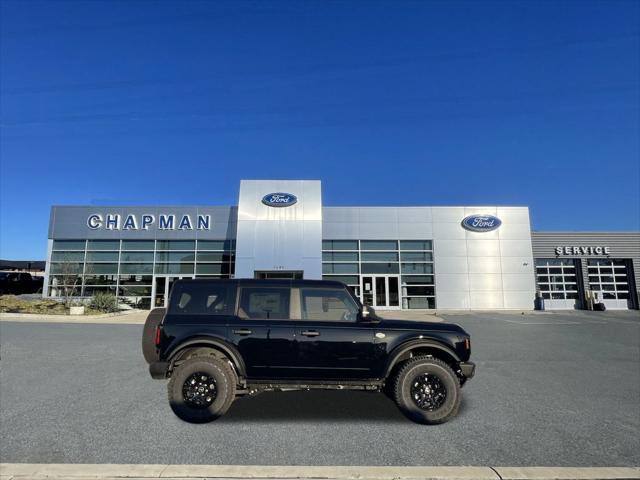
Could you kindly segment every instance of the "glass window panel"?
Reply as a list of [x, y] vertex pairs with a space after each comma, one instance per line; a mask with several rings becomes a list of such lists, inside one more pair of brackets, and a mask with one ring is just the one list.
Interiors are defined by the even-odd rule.
[[431, 252], [402, 252], [401, 257], [403, 261], [433, 261], [433, 256]]
[[83, 269], [83, 263], [69, 262], [65, 262], [63, 263], [51, 263], [50, 268], [50, 273], [55, 274], [60, 274], [65, 275], [82, 273]]
[[154, 252], [128, 251], [123, 251], [121, 254], [121, 262], [137, 262], [141, 263], [152, 262], [154, 261]]
[[52, 262], [80, 262], [84, 261], [85, 252], [74, 252], [68, 251], [70, 252], [52, 252], [51, 259]]
[[88, 240], [87, 246], [87, 250], [119, 250], [120, 246], [120, 240]]
[[323, 261], [358, 261], [358, 252], [323, 252], [322, 257]]
[[403, 275], [402, 278], [402, 285], [409, 285], [430, 284], [434, 284], [434, 276], [430, 275], [415, 275], [411, 276]]
[[152, 286], [140, 286], [120, 285], [118, 291], [118, 295], [125, 296], [151, 296], [152, 290]]
[[84, 275], [84, 285], [112, 285], [116, 284], [117, 279], [117, 275]]
[[354, 273], [358, 274], [358, 264], [348, 263], [323, 263], [322, 267], [323, 269], [323, 273], [335, 273], [339, 274], [342, 273], [347, 274]]
[[417, 263], [402, 263], [402, 273], [414, 273], [419, 274], [424, 273], [433, 274], [433, 264]]
[[561, 274], [562, 272], [562, 268], [549, 268], [549, 273], [552, 274]]
[[197, 247], [199, 251], [206, 250], [215, 250], [219, 251], [224, 250], [233, 250], [233, 245], [232, 240], [198, 240]]
[[122, 250], [154, 250], [155, 241], [151, 240], [122, 240]]
[[602, 286], [601, 286], [603, 291], [614, 291], [616, 290], [615, 285], [611, 284], [602, 284]]
[[614, 281], [614, 277], [609, 275], [602, 275], [600, 278], [600, 282], [605, 283], [613, 283]]
[[195, 250], [195, 240], [157, 240], [157, 250]]
[[349, 276], [341, 275], [324, 275], [322, 279], [327, 280], [339, 281], [345, 284], [350, 285], [359, 285], [359, 276], [355, 276], [353, 275]]
[[188, 274], [190, 275], [194, 273], [194, 263], [170, 263], [168, 264], [164, 263], [160, 263], [155, 265], [155, 274]]
[[109, 293], [115, 296], [116, 294], [116, 287], [100, 286], [96, 287], [92, 286], [89, 286], [84, 288], [83, 296], [93, 296], [98, 293]]
[[266, 319], [270, 318], [281, 319], [289, 319], [289, 312], [290, 288], [262, 288], [250, 287], [248, 288], [242, 288], [241, 292], [240, 309], [242, 314], [247, 317], [253, 319]]
[[120, 285], [151, 285], [153, 276], [149, 275], [120, 275]]
[[80, 250], [85, 251], [85, 240], [54, 240], [53, 245], [53, 250]]
[[55, 275], [50, 277], [49, 281], [50, 285], [54, 286], [67, 285], [81, 285], [82, 281], [81, 275], [77, 274], [71, 275]]
[[153, 273], [153, 264], [149, 263], [121, 263], [120, 266], [120, 274], [149, 274]]
[[556, 283], [562, 283], [563, 281], [563, 277], [560, 275], [554, 275], [549, 278], [551, 278], [551, 282]]
[[397, 241], [389, 240], [361, 240], [361, 250], [397, 250]]
[[85, 267], [85, 274], [116, 274], [118, 271], [118, 263], [87, 263]]
[[149, 310], [151, 307], [151, 297], [124, 297], [119, 297], [119, 301], [128, 305], [134, 308], [142, 310]]
[[306, 289], [302, 288], [300, 293], [301, 295], [302, 320], [329, 321], [335, 321], [356, 322], [359, 309], [356, 303], [346, 290], [342, 289]]
[[361, 255], [361, 261], [365, 262], [366, 261], [389, 262], [398, 262], [398, 254], [394, 252], [363, 252]]
[[628, 292], [618, 292], [618, 298], [621, 299], [629, 299], [630, 297]]
[[578, 299], [578, 293], [576, 292], [566, 292], [566, 298], [569, 299]]
[[618, 276], [619, 275], [615, 276], [615, 281], [618, 283], [627, 283], [627, 279], [626, 275]]
[[156, 252], [156, 262], [193, 262], [195, 259], [195, 253], [191, 252]]
[[358, 250], [358, 240], [324, 240], [322, 243], [323, 250]]
[[232, 260], [230, 253], [216, 252], [199, 253], [197, 255], [197, 262], [228, 262]]
[[400, 250], [431, 250], [433, 249], [431, 240], [401, 240], [400, 243]]
[[541, 291], [549, 291], [550, 289], [550, 285], [548, 284], [540, 284], [539, 287]]
[[410, 286], [403, 288], [403, 295], [416, 296], [435, 296], [435, 288], [432, 286]]
[[389, 273], [399, 273], [399, 263], [365, 263], [361, 265], [362, 273], [365, 274], [369, 274], [378, 273], [382, 274]]
[[560, 293], [552, 292], [551, 297], [553, 299], [564, 299], [565, 294], [564, 293]]
[[229, 264], [225, 263], [218, 264], [197, 264], [197, 274], [224, 274], [226, 275], [230, 273], [230, 268]]
[[542, 275], [538, 275], [538, 282], [541, 283], [547, 283], [551, 280], [549, 280], [549, 276]]
[[87, 262], [93, 261], [98, 262], [118, 262], [119, 258], [119, 252], [87, 252]]
[[604, 291], [602, 295], [603, 299], [616, 299], [616, 295], [615, 292], [608, 292]]
[[596, 283], [590, 283], [590, 289], [596, 291], [602, 290], [600, 284]]
[[613, 269], [611, 268], [602, 268], [601, 266], [600, 270], [600, 274], [613, 274]]
[[435, 309], [435, 299], [426, 297], [409, 297], [407, 298], [403, 298], [403, 308], [408, 309]]

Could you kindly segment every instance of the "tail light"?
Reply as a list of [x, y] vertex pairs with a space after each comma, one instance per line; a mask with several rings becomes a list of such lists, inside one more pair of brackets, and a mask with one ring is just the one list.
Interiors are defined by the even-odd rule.
[[465, 347], [466, 350], [470, 350], [470, 339], [466, 338], [468, 339], [465, 339], [464, 343]]
[[159, 326], [156, 327], [155, 338], [155, 345], [158, 346], [160, 345], [161, 339], [161, 327]]

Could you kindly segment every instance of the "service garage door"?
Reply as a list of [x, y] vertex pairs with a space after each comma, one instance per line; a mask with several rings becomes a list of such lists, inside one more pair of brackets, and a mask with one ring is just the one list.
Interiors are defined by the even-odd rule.
[[597, 293], [599, 300], [603, 302], [608, 309], [627, 309], [632, 308], [631, 302], [629, 277], [630, 271], [626, 260], [608, 259], [591, 259], [587, 260], [588, 270], [589, 289]]
[[579, 261], [572, 259], [559, 259], [536, 259], [536, 279], [539, 291], [545, 300], [545, 308], [550, 310], [563, 309], [575, 309], [580, 308], [580, 297], [578, 285], [577, 268]]

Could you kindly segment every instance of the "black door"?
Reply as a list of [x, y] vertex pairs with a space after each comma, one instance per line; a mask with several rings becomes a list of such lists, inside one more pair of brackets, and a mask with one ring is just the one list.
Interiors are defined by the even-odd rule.
[[357, 322], [359, 308], [345, 289], [323, 288], [300, 288], [300, 302], [301, 318], [295, 321], [296, 330], [297, 358], [296, 366], [298, 376], [302, 378], [331, 379], [356, 378], [371, 378], [376, 371], [379, 360], [374, 343], [375, 333], [375, 324]]
[[230, 327], [230, 334], [236, 343], [246, 363], [248, 376], [254, 378], [278, 378], [288, 371], [295, 359], [292, 342], [294, 337], [293, 327], [289, 323], [290, 287], [241, 287], [240, 292], [240, 300], [238, 310], [237, 322]]

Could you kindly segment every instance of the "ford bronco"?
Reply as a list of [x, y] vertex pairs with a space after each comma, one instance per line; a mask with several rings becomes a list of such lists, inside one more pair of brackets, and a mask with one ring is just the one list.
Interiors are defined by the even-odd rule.
[[150, 312], [143, 331], [142, 348], [153, 379], [169, 379], [168, 390], [169, 403], [175, 414], [185, 421], [199, 423], [212, 421], [225, 413], [236, 397], [274, 390], [348, 389], [384, 392], [393, 399], [404, 414], [414, 421], [430, 424], [443, 423], [456, 415], [461, 399], [460, 389], [474, 374], [475, 366], [470, 360], [470, 336], [460, 327], [454, 324], [380, 319], [371, 307], [363, 306], [343, 283], [332, 281], [296, 280], [193, 279], [174, 282], [167, 309], [155, 309]]

